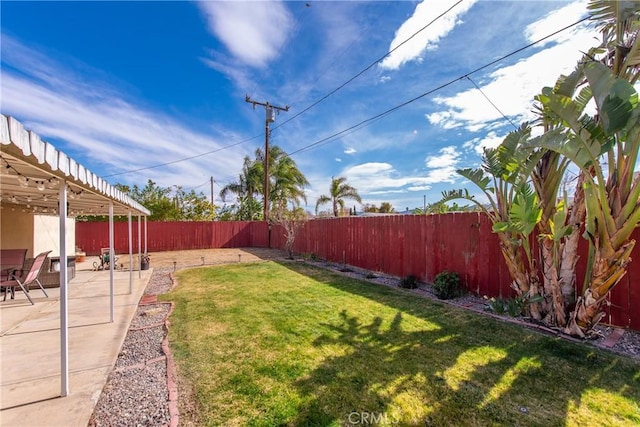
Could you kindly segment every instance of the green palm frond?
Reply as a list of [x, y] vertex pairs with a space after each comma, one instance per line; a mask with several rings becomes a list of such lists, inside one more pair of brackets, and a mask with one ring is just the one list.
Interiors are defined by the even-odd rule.
[[553, 220], [550, 221], [550, 238], [556, 242], [560, 242], [564, 238], [569, 235], [573, 232], [573, 226], [570, 224], [566, 224], [568, 214], [567, 205], [567, 196], [565, 193], [563, 198], [556, 206], [556, 211], [553, 217]]
[[492, 187], [490, 187], [491, 179], [489, 176], [485, 175], [482, 169], [475, 169], [468, 168], [464, 169], [460, 169], [456, 170], [457, 173], [470, 181], [477, 186], [484, 192], [488, 192], [492, 190]]
[[624, 128], [631, 117], [632, 112], [638, 102], [637, 94], [633, 87], [629, 82], [617, 78], [609, 68], [598, 62], [590, 62], [584, 66], [584, 71], [592, 89], [595, 102], [606, 134], [610, 135]]
[[615, 36], [614, 42], [621, 42], [624, 38], [624, 32], [631, 28], [633, 20], [637, 20], [638, 10], [638, 2], [631, 0], [623, 0], [609, 1], [604, 0], [600, 1], [591, 1], [587, 8], [591, 19], [597, 22], [596, 29], [610, 33]]
[[317, 200], [315, 210], [315, 211], [317, 215], [319, 206], [327, 203], [331, 202], [332, 199], [329, 197], [325, 195], [321, 195]]
[[[562, 75], [558, 78], [552, 92], [569, 97], [571, 98], [581, 84], [584, 78], [582, 71], [580, 66], [577, 66], [574, 71], [567, 75]], [[546, 88], [550, 90], [552, 88]]]
[[509, 218], [514, 230], [526, 236], [531, 234], [540, 220], [542, 215], [542, 211], [536, 192], [529, 186], [524, 184], [517, 192], [514, 202], [511, 207]]
[[484, 205], [479, 202], [467, 189], [458, 189], [454, 190], [443, 191], [441, 194], [441, 199], [436, 202], [432, 204], [430, 211], [433, 212], [437, 212], [442, 213], [447, 211], [444, 208], [446, 203], [456, 200], [461, 200], [461, 199], [469, 201], [476, 205], [480, 211], [484, 212], [491, 218], [493, 218], [495, 214]]
[[582, 113], [587, 105], [592, 99], [593, 95], [591, 87], [587, 86], [582, 87], [574, 99], [574, 101], [582, 115]]
[[[620, 77], [624, 78], [632, 84], [635, 84], [638, 79], [640, 75], [638, 72], [638, 67], [640, 67], [640, 40], [637, 36], [629, 49], [625, 58], [623, 65], [624, 74]], [[637, 34], [639, 24], [636, 22], [634, 30]]]

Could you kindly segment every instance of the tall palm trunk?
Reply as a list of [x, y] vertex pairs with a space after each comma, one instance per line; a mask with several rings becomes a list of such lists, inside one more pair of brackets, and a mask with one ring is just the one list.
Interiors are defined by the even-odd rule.
[[573, 226], [572, 232], [566, 239], [563, 247], [559, 274], [561, 282], [561, 291], [566, 305], [571, 304], [576, 300], [576, 277], [575, 270], [578, 259], [578, 244], [581, 239], [582, 229], [584, 222], [586, 213], [583, 184], [584, 182], [584, 173], [580, 171], [578, 178], [569, 217], [568, 224]]
[[[519, 297], [527, 297], [540, 294], [540, 285], [534, 265], [527, 265], [526, 259], [520, 246], [513, 243], [514, 239], [506, 233], [499, 233], [501, 251], [512, 279], [511, 288], [515, 290]], [[527, 305], [528, 314], [534, 319], [539, 321], [543, 319], [538, 303], [532, 303]]]
[[[587, 232], [591, 238], [590, 243], [591, 261], [585, 288], [567, 325], [566, 332], [584, 337], [606, 314], [600, 310], [608, 292], [617, 285], [627, 272], [626, 268], [631, 260], [630, 255], [635, 245], [635, 240], [629, 238], [634, 229], [640, 222], [640, 202], [637, 197], [640, 190], [640, 177], [636, 178], [634, 184], [627, 187], [624, 183], [629, 177], [619, 174], [614, 169], [608, 181], [605, 195], [603, 197], [603, 188], [597, 188], [592, 182], [585, 184], [586, 194], [589, 199], [586, 203], [587, 210], [596, 211], [595, 219], [587, 223]], [[612, 194], [622, 194], [621, 198], [607, 196]], [[618, 164], [626, 162], [619, 159]]]
[[607, 294], [625, 274], [635, 242], [630, 236], [633, 231], [640, 223], [640, 177], [634, 177], [640, 146], [640, 129], [638, 96], [635, 85], [638, 80], [638, 60], [640, 56], [640, 41], [638, 37], [638, 26], [640, 14], [640, 5], [636, 2], [594, 1], [589, 5], [590, 13], [604, 34], [602, 46], [608, 53], [601, 62], [592, 62], [591, 56], [581, 66], [596, 103], [598, 113], [594, 124], [575, 120], [567, 115], [582, 150], [587, 149], [592, 153], [607, 157], [607, 169], [602, 168], [598, 158], [585, 163], [579, 151], [574, 151], [576, 163], [583, 171], [589, 170], [590, 174], [584, 174], [585, 204], [586, 212], [585, 233], [589, 238], [589, 254], [584, 289], [564, 331], [584, 337], [605, 315], [600, 309]]
[[[546, 200], [543, 195], [539, 198], [554, 207], [555, 213], [552, 218], [546, 209], [539, 226], [540, 236], [540, 256], [542, 267], [545, 301], [544, 310], [546, 314], [544, 320], [547, 324], [560, 327], [565, 327], [567, 323], [567, 316], [569, 305], [575, 301], [575, 286], [576, 282], [575, 269], [578, 259], [577, 250], [581, 235], [581, 230], [585, 215], [584, 193], [583, 186], [584, 176], [580, 172], [577, 182], [572, 205], [569, 209], [568, 219], [565, 209], [566, 197], [560, 206], [556, 201], [557, 187], [550, 192], [547, 188]], [[534, 175], [534, 181], [545, 183], [544, 177]], [[564, 174], [556, 169], [552, 174], [557, 177]], [[543, 184], [540, 188], [545, 188]]]
[[594, 264], [593, 276], [591, 284], [578, 299], [575, 310], [572, 312], [570, 320], [565, 332], [583, 337], [606, 315], [601, 310], [602, 304], [607, 294], [620, 280], [626, 273], [627, 264], [631, 261], [630, 254], [636, 242], [633, 239], [625, 244], [618, 250], [613, 253], [603, 253], [603, 251], [597, 251]]

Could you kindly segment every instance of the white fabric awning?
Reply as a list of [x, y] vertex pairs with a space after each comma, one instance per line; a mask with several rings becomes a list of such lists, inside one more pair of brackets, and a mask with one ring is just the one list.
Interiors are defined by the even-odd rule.
[[70, 216], [85, 215], [108, 215], [109, 201], [114, 201], [114, 215], [127, 215], [130, 211], [134, 215], [150, 215], [149, 210], [71, 158], [48, 142], [44, 141], [35, 132], [25, 129], [21, 122], [10, 116], [0, 115], [0, 192], [2, 206], [20, 206], [23, 210], [27, 206], [32, 213], [55, 215], [58, 204], [58, 188], [59, 180], [65, 180], [68, 186], [69, 198], [69, 212]]

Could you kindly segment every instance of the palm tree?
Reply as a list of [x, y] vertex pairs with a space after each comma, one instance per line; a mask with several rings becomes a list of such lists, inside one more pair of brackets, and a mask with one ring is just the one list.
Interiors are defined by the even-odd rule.
[[[276, 145], [270, 145], [269, 150], [269, 198], [271, 210], [283, 208], [290, 202], [295, 206], [299, 206], [302, 200], [306, 202], [304, 188], [310, 184], [297, 167], [295, 161]], [[221, 190], [220, 195], [224, 202], [229, 194], [235, 194], [238, 201], [237, 220], [257, 220], [262, 219], [262, 210], [257, 198], [261, 194], [264, 198], [264, 150], [257, 149], [253, 161], [249, 156], [245, 156], [242, 171], [237, 181], [228, 184]]]
[[542, 320], [544, 314], [540, 302], [541, 291], [531, 236], [542, 215], [538, 198], [529, 181], [530, 174], [540, 158], [540, 154], [530, 150], [521, 150], [522, 144], [530, 139], [531, 129], [526, 122], [517, 130], [510, 133], [498, 148], [492, 149], [485, 149], [481, 168], [456, 170], [458, 173], [476, 185], [485, 195], [489, 202], [488, 206], [483, 205], [465, 189], [444, 192], [442, 199], [436, 204], [441, 204], [458, 199], [464, 199], [472, 202], [487, 215], [493, 225], [493, 231], [498, 234], [502, 253], [513, 281], [511, 285], [518, 295], [526, 300], [528, 304], [527, 309], [532, 317], [537, 320]]
[[[306, 202], [306, 195], [304, 189], [310, 184], [306, 178], [298, 168], [294, 160], [289, 156], [279, 147], [272, 144], [269, 148], [269, 192], [270, 210], [284, 209], [289, 202], [295, 207], [299, 207], [302, 201]], [[255, 162], [256, 173], [260, 174], [264, 177], [264, 151], [258, 148], [255, 153], [256, 157]], [[262, 179], [258, 187], [261, 193], [264, 195], [264, 179]]]
[[[586, 218], [584, 226], [589, 242], [589, 253], [587, 261], [587, 268], [582, 295], [578, 300], [566, 328], [567, 332], [581, 336], [588, 332], [603, 316], [600, 307], [606, 295], [619, 281], [625, 273], [631, 251], [635, 243], [629, 236], [640, 221], [640, 180], [633, 177], [638, 155], [640, 128], [638, 121], [640, 110], [634, 88], [628, 81], [616, 77], [612, 71], [601, 63], [588, 62], [580, 67], [580, 71], [587, 78], [598, 112], [597, 117], [577, 116], [574, 100], [555, 96], [549, 98], [549, 107], [565, 120], [570, 130], [571, 137], [565, 144], [544, 146], [564, 155], [580, 168], [585, 198]], [[606, 158], [607, 167], [602, 167], [601, 158]]]
[[[607, 294], [625, 274], [635, 242], [630, 236], [634, 228], [640, 224], [640, 178], [634, 175], [640, 147], [640, 106], [634, 84], [638, 79], [638, 65], [640, 58], [640, 42], [637, 36], [640, 7], [637, 3], [594, 1], [589, 6], [592, 17], [597, 20], [603, 34], [603, 44], [598, 48], [606, 53], [603, 62], [594, 61], [596, 50], [585, 56], [572, 75], [552, 90], [547, 90], [540, 99], [548, 113], [556, 116], [566, 128], [568, 137], [562, 141], [540, 141], [534, 145], [560, 154], [571, 160], [579, 169], [584, 193], [585, 215], [584, 229], [589, 242], [587, 268], [582, 293], [569, 317], [565, 332], [580, 336], [587, 334], [604, 315], [600, 308]], [[593, 118], [583, 113], [583, 107], [591, 98], [595, 102], [597, 113]], [[580, 90], [566, 91], [568, 85]]]
[[316, 205], [316, 215], [320, 205], [331, 202], [332, 204], [334, 217], [338, 217], [340, 212], [344, 210], [345, 204], [345, 199], [352, 199], [361, 204], [361, 198], [355, 188], [346, 183], [347, 178], [343, 177], [333, 178], [333, 176], [330, 188], [330, 195], [321, 195], [318, 199]]
[[[640, 4], [632, 2], [593, 1], [589, 7], [593, 18], [597, 20], [604, 36], [603, 44], [586, 55], [572, 74], [560, 77], [553, 88], [545, 88], [536, 98], [544, 134], [536, 138], [522, 137], [515, 146], [506, 139], [496, 153], [511, 153], [516, 146], [520, 155], [526, 154], [531, 162], [488, 151], [482, 170], [457, 171], [481, 188], [493, 205], [487, 212], [500, 238], [504, 255], [519, 295], [529, 288], [526, 294], [542, 304], [532, 304], [531, 313], [533, 317], [564, 328], [564, 332], [585, 337], [604, 315], [600, 309], [606, 295], [620, 280], [625, 273], [635, 241], [629, 239], [633, 229], [640, 224], [640, 177], [634, 176], [640, 143], [640, 104], [634, 86], [638, 79], [638, 65], [640, 61], [640, 43], [637, 38]], [[583, 230], [589, 241], [589, 253], [582, 295], [577, 299], [572, 313], [566, 313], [573, 302], [577, 243]], [[540, 256], [544, 285], [537, 296], [535, 290], [536, 264], [525, 265], [519, 253], [524, 252], [530, 261], [531, 235], [535, 230], [541, 242]], [[573, 203], [569, 208], [566, 196], [560, 197], [560, 186], [570, 161], [580, 168]], [[519, 185], [504, 171], [520, 171], [525, 180]], [[592, 99], [595, 103], [598, 113], [592, 117], [585, 113], [585, 108]], [[445, 200], [468, 196], [468, 192], [457, 191], [446, 194]], [[593, 58], [603, 50], [606, 54], [600, 63]], [[526, 188], [533, 185], [535, 194]]]
[[261, 169], [256, 168], [256, 163], [249, 158], [249, 156], [245, 156], [242, 171], [237, 180], [224, 186], [220, 192], [220, 196], [224, 202], [230, 194], [235, 194], [238, 202], [238, 207], [236, 219], [241, 220], [256, 220], [260, 219], [261, 211], [260, 206], [255, 197], [258, 194], [261, 187]]

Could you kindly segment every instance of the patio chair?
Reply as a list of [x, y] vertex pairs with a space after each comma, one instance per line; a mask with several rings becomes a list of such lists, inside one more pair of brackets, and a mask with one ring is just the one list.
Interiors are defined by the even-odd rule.
[[16, 287], [20, 287], [29, 301], [34, 305], [33, 301], [29, 295], [29, 289], [31, 285], [37, 284], [47, 298], [48, 296], [44, 288], [38, 279], [39, 276], [44, 266], [44, 262], [48, 255], [52, 251], [45, 251], [36, 256], [32, 265], [24, 277], [24, 278], [14, 275], [12, 279], [0, 283], [0, 287], [4, 290], [4, 297], [3, 301], [6, 301], [7, 292], [11, 292], [11, 299], [13, 299], [15, 290]]

